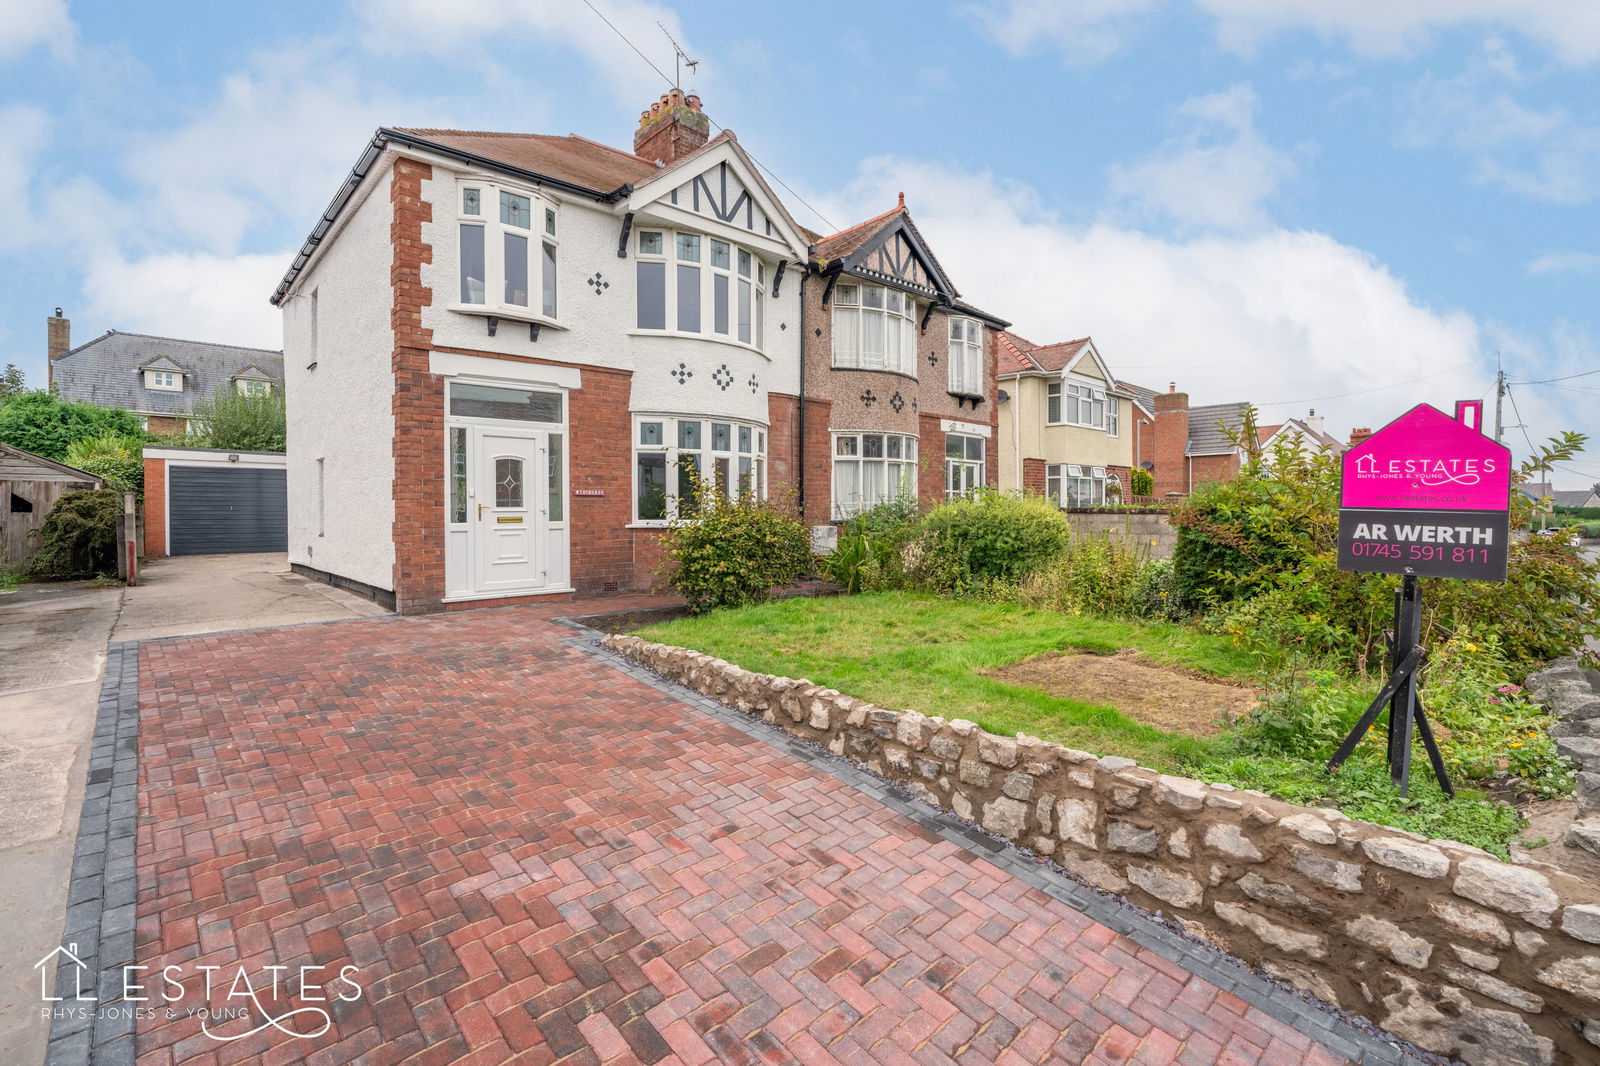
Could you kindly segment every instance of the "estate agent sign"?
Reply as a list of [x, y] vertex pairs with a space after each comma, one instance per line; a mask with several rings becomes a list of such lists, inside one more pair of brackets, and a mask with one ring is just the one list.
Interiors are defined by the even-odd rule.
[[[1423, 576], [1502, 581], [1506, 578], [1511, 466], [1509, 451], [1470, 425], [1422, 403], [1344, 455], [1338, 542], [1339, 569]], [[1480, 411], [1476, 404], [1461, 404], [1459, 412]]]
[[1418, 671], [1427, 657], [1422, 640], [1420, 576], [1501, 581], [1507, 576], [1511, 466], [1509, 450], [1481, 434], [1482, 403], [1459, 402], [1455, 419], [1426, 404], [1420, 404], [1343, 455], [1337, 563], [1340, 569], [1405, 575], [1400, 589], [1395, 592], [1395, 626], [1388, 634], [1391, 676], [1328, 763], [1330, 773], [1347, 760], [1385, 706], [1389, 709], [1387, 738], [1390, 775], [1404, 797], [1408, 792], [1413, 730], [1419, 731], [1439, 787], [1449, 796], [1454, 792], [1418, 691]]

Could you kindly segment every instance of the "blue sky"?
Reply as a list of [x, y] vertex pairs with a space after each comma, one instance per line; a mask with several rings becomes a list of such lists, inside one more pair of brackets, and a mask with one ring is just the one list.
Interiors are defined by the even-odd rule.
[[[825, 232], [887, 209], [900, 190], [963, 293], [1039, 343], [1090, 334], [1119, 375], [1159, 389], [1176, 380], [1197, 403], [1252, 399], [1270, 422], [1316, 407], [1335, 434], [1386, 421], [1415, 402], [1481, 397], [1491, 387], [1497, 351], [1515, 382], [1600, 371], [1600, 6], [1568, 0], [1093, 0], [975, 4], [770, 5], [593, 0], [654, 62], [671, 70], [662, 21], [702, 63], [684, 85], [796, 194], [789, 205], [804, 224]], [[199, 5], [8, 0], [0, 15], [0, 358], [43, 380], [43, 317], [63, 305], [79, 343], [110, 328], [277, 346], [277, 317], [265, 300], [291, 254], [377, 124], [572, 132], [628, 148], [638, 116], [664, 85], [582, 0], [467, 0]], [[1537, 439], [1568, 427], [1600, 435], [1600, 373], [1514, 389], [1504, 418]], [[1563, 488], [1600, 482], [1600, 442], [1555, 477]]]

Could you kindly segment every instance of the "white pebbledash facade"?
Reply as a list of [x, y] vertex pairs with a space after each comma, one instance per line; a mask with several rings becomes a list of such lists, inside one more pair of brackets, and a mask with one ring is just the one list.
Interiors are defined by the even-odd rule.
[[657, 540], [695, 468], [718, 478], [725, 491], [766, 490], [786, 449], [772, 438], [799, 399], [799, 291], [809, 243], [729, 132], [709, 141], [697, 99], [672, 92], [644, 116], [633, 156], [580, 139], [422, 130], [380, 130], [273, 298], [283, 310], [289, 425], [289, 555], [294, 569], [369, 593], [402, 611], [435, 610], [452, 604], [649, 586], [658, 557]]

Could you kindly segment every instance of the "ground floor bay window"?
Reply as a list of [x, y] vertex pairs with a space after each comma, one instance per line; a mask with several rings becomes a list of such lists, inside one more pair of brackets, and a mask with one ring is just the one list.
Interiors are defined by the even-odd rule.
[[1062, 507], [1080, 507], [1103, 506], [1106, 501], [1107, 472], [1105, 467], [1074, 464], [1057, 464], [1046, 467], [1046, 495]]
[[958, 498], [969, 494], [984, 484], [985, 442], [982, 437], [957, 434], [946, 434], [946, 447], [945, 476], [947, 498]]
[[882, 503], [916, 495], [916, 458], [917, 438], [908, 435], [877, 433], [835, 433], [833, 437], [833, 514], [836, 519], [847, 518]]
[[647, 415], [634, 418], [634, 520], [639, 523], [660, 523], [694, 513], [703, 492], [713, 492], [733, 500], [745, 495], [764, 500], [767, 494], [766, 451], [766, 427], [729, 420]]

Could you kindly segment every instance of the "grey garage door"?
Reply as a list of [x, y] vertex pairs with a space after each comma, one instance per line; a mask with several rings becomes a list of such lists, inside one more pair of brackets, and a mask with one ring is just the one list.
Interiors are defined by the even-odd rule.
[[262, 552], [282, 552], [287, 550], [286, 492], [286, 470], [279, 469], [168, 466], [168, 484], [170, 551], [172, 555]]

